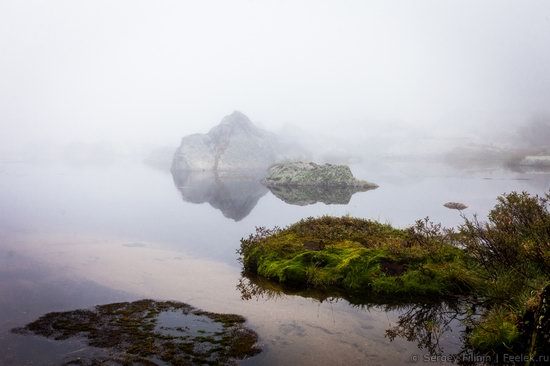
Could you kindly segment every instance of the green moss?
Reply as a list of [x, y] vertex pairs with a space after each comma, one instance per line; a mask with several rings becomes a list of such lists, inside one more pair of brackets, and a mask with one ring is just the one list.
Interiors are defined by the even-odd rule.
[[483, 352], [505, 350], [511, 347], [520, 335], [516, 324], [518, 319], [509, 311], [501, 307], [495, 307], [486, 313], [482, 320], [473, 330], [468, 339], [469, 344], [475, 349]]
[[432, 238], [428, 241], [419, 240], [418, 233], [412, 229], [403, 230], [373, 221], [347, 217], [308, 218], [286, 228], [271, 230], [259, 229], [258, 233], [242, 240], [240, 252], [245, 270], [287, 285], [328, 289], [332, 288], [352, 292], [371, 292], [388, 295], [440, 295], [464, 293], [477, 284], [477, 278], [466, 264], [462, 250]]

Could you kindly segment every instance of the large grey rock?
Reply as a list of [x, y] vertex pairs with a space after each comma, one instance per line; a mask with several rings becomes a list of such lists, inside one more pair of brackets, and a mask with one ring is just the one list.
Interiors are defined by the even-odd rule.
[[365, 189], [370, 189], [377, 188], [377, 185], [369, 182], [356, 179], [348, 166], [328, 164], [321, 165], [311, 162], [290, 162], [273, 165], [269, 170], [267, 177], [262, 181], [267, 187], [288, 186], [314, 186], [337, 187], [353, 187]]
[[172, 164], [172, 170], [213, 171], [256, 170], [266, 169], [275, 162], [287, 159], [284, 146], [276, 135], [257, 127], [241, 112], [236, 111], [222, 119], [220, 124], [211, 129], [207, 134], [194, 134], [183, 138], [179, 147], [174, 156]]

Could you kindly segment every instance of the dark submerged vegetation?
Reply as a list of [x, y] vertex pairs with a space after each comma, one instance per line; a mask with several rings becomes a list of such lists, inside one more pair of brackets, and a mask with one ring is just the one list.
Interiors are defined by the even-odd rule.
[[95, 353], [67, 361], [66, 364], [155, 365], [160, 364], [183, 365], [218, 365], [235, 364], [237, 360], [250, 357], [260, 352], [256, 345], [257, 341], [257, 334], [244, 326], [245, 319], [241, 315], [229, 314], [220, 314], [203, 311], [184, 303], [168, 301], [141, 300], [133, 302], [116, 303], [97, 306], [93, 309], [84, 309], [65, 312], [57, 312], [49, 313], [22, 328], [13, 329], [13, 332], [23, 334], [35, 334], [58, 340], [62, 340], [77, 337], [85, 340], [89, 346], [108, 350], [105, 354], [99, 355]]
[[[373, 221], [350, 217], [330, 217], [308, 218], [288, 227], [270, 229], [258, 228], [255, 234], [241, 240], [240, 254], [245, 274], [262, 277], [298, 289], [311, 289], [342, 294], [349, 298], [365, 297], [390, 297], [411, 301], [422, 298], [442, 299], [459, 295], [478, 310], [460, 320], [466, 325], [465, 348], [471, 352], [493, 356], [505, 353], [520, 354], [533, 360], [550, 354], [550, 226], [549, 195], [542, 197], [513, 192], [499, 197], [496, 206], [489, 214], [487, 222], [480, 221], [476, 216], [470, 219], [463, 215], [464, 223], [455, 230], [443, 228], [427, 219], [417, 221], [412, 227], [400, 229]], [[409, 339], [421, 333], [405, 319], [398, 327], [393, 329], [388, 335], [401, 335]]]

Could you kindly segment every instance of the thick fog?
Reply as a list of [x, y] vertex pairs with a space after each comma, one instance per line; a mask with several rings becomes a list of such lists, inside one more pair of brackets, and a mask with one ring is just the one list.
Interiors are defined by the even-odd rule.
[[234, 110], [242, 111], [261, 126], [334, 151], [383, 151], [389, 154], [434, 153], [450, 145], [514, 143], [514, 139], [533, 138], [544, 145], [545, 138], [527, 125], [544, 126], [550, 119], [550, 2], [546, 0], [376, 1], [135, 1], [55, 1], [1, 0], [0, 11], [0, 155], [12, 156], [20, 151], [39, 151], [48, 146], [87, 146], [105, 153], [176, 147], [182, 135], [206, 131]]

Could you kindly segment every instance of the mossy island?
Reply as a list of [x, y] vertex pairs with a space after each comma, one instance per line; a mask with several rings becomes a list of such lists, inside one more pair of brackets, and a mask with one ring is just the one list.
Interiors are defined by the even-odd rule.
[[444, 295], [467, 293], [477, 285], [478, 279], [475, 272], [471, 270], [463, 251], [436, 237], [426, 237], [421, 230], [428, 230], [429, 221], [419, 221], [415, 227], [400, 229], [374, 221], [351, 217], [336, 217], [325, 216], [317, 218], [308, 218], [286, 228], [269, 230], [258, 228], [257, 233], [242, 241], [241, 252], [245, 271], [253, 273], [291, 286], [344, 290], [351, 293], [370, 292], [374, 294], [407, 296]]
[[245, 276], [249, 274], [299, 289], [313, 289], [342, 294], [346, 297], [391, 298], [402, 300], [459, 298], [470, 303], [475, 311], [466, 319], [465, 347], [476, 353], [493, 355], [501, 353], [523, 354], [533, 359], [550, 354], [550, 228], [549, 195], [542, 197], [513, 192], [499, 197], [486, 222], [464, 217], [464, 223], [455, 229], [445, 229], [425, 218], [406, 228], [397, 228], [375, 221], [351, 217], [329, 217], [307, 218], [285, 228], [258, 228], [255, 233], [241, 240], [240, 254]]
[[84, 340], [89, 346], [106, 351], [102, 353], [94, 352], [66, 361], [65, 365], [155, 365], [159, 364], [182, 365], [233, 365], [238, 361], [255, 355], [261, 351], [257, 346], [257, 334], [244, 326], [245, 320], [241, 315], [212, 313], [197, 309], [185, 303], [170, 301], [139, 300], [134, 302], [126, 302], [101, 305], [91, 309], [82, 309], [71, 311], [49, 313], [22, 328], [18, 328], [11, 331], [21, 334], [35, 334], [57, 340], [76, 338]]

